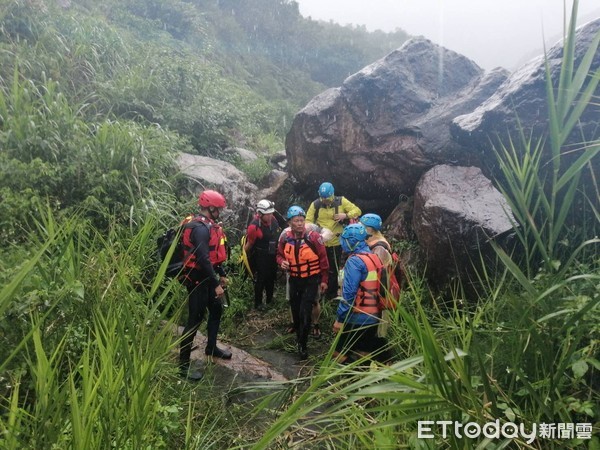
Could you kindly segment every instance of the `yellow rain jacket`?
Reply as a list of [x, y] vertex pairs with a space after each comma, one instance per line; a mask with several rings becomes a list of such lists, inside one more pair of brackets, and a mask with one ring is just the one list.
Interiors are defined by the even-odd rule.
[[328, 206], [319, 199], [316, 200], [311, 203], [306, 214], [306, 222], [315, 224], [322, 228], [327, 228], [333, 232], [333, 238], [325, 243], [326, 247], [336, 246], [340, 246], [339, 237], [343, 230], [344, 223], [335, 221], [333, 218], [335, 214], [341, 213], [345, 213], [348, 220], [356, 220], [361, 214], [360, 208], [355, 205], [343, 196], [335, 196], [332, 204]]

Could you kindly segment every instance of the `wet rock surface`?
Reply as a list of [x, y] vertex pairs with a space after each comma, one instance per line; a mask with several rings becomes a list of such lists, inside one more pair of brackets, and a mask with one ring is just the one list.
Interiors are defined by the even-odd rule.
[[[509, 136], [517, 137], [520, 125], [525, 130], [531, 130], [532, 136], [537, 137], [548, 131], [549, 127], [546, 88], [546, 61], [543, 54], [521, 67], [509, 76], [496, 92], [470, 113], [456, 117], [451, 124], [452, 137], [459, 143], [470, 148], [475, 152], [482, 154], [482, 161], [490, 163], [496, 160], [490, 141], [491, 136], [496, 143], [501, 138], [505, 143]], [[598, 137], [598, 118], [600, 114], [600, 108], [596, 102], [591, 102], [582, 115], [579, 126], [567, 140], [562, 150], [564, 154], [573, 153], [574, 158], [581, 153], [573, 150], [581, 147], [581, 142], [586, 141], [590, 142]], [[580, 64], [591, 42], [600, 31], [600, 18], [583, 25], [578, 29], [574, 57], [574, 68]], [[548, 51], [547, 59], [554, 87], [558, 85], [563, 53], [563, 43], [559, 42]], [[592, 70], [600, 68], [600, 52], [596, 52], [591, 63]], [[493, 165], [483, 164], [488, 172], [494, 175], [499, 174]], [[596, 88], [596, 96], [600, 95], [600, 88]]]
[[[509, 145], [509, 135], [519, 152], [525, 146], [518, 144], [520, 129], [535, 142], [538, 137], [546, 136], [541, 170], [553, 170], [552, 154], [547, 137], [549, 125], [546, 86], [547, 76], [545, 55], [535, 58], [511, 74], [500, 67], [486, 73], [469, 59], [422, 38], [416, 38], [379, 60], [347, 78], [340, 87], [329, 89], [314, 98], [296, 115], [286, 139], [287, 167], [298, 182], [296, 191], [313, 199], [320, 182], [329, 181], [335, 185], [337, 194], [346, 196], [367, 212], [375, 212], [386, 218], [386, 228], [391, 238], [410, 239], [413, 235], [427, 257], [422, 263], [442, 278], [458, 275], [463, 264], [472, 265], [462, 258], [498, 230], [486, 229], [484, 217], [469, 216], [464, 195], [477, 195], [478, 186], [465, 179], [456, 179], [462, 189], [451, 189], [450, 180], [436, 180], [446, 187], [446, 209], [428, 209], [417, 189], [425, 187], [423, 179], [442, 175], [441, 171], [429, 172], [436, 166], [479, 167], [483, 172], [474, 177], [474, 183], [499, 183], [503, 180], [494, 147], [500, 141]], [[599, 138], [598, 120], [600, 109], [597, 102], [591, 100], [574, 130], [561, 148], [561, 172], [567, 171], [585, 150], [581, 142], [593, 142]], [[584, 59], [587, 51], [600, 29], [600, 18], [579, 27], [576, 33], [574, 56], [575, 69]], [[564, 48], [560, 41], [548, 51], [547, 61], [555, 92], [558, 88]], [[597, 174], [600, 170], [600, 155], [596, 155], [582, 173], [582, 184], [592, 198], [596, 198]], [[590, 55], [590, 74], [600, 68], [600, 51]], [[584, 87], [593, 77], [581, 80]], [[476, 211], [488, 211], [479, 204]], [[600, 85], [594, 95], [600, 97]], [[570, 217], [575, 224], [579, 217]]]
[[180, 153], [177, 159], [177, 163], [182, 174], [186, 175], [189, 179], [188, 190], [196, 196], [205, 189], [214, 189], [220, 192], [226, 197], [228, 206], [223, 217], [227, 217], [230, 227], [239, 229], [246, 220], [246, 212], [248, 207], [254, 207], [257, 201], [256, 194], [258, 187], [250, 182], [245, 174], [231, 163], [204, 156]]
[[[222, 343], [219, 343], [219, 347], [226, 349], [232, 352], [232, 358], [228, 360], [208, 356], [204, 354], [204, 349], [206, 345], [206, 336], [197, 332], [193, 345], [198, 348], [192, 352], [191, 359], [198, 361], [203, 361], [207, 364], [208, 363], [216, 364], [229, 369], [237, 373], [246, 375], [251, 378], [260, 378], [265, 380], [282, 381], [289, 379], [269, 363], [254, 356], [248, 352], [240, 348]], [[180, 332], [184, 329], [181, 327]]]
[[[413, 227], [426, 256], [428, 268], [432, 279], [443, 277], [451, 272], [459, 273], [472, 266], [471, 261], [479, 259], [478, 253], [485, 250], [487, 241], [512, 229], [514, 219], [510, 213], [510, 208], [502, 195], [483, 174], [479, 168], [441, 165], [433, 168], [422, 177], [415, 191]], [[455, 270], [447, 270], [448, 265], [455, 265]]]
[[[250, 312], [247, 317], [241, 331], [235, 337], [235, 344], [219, 340], [218, 346], [232, 352], [232, 357], [229, 361], [204, 355], [206, 343], [206, 336], [200, 332], [196, 334], [193, 344], [195, 348], [192, 352], [191, 357], [193, 363], [198, 365], [204, 371], [213, 371], [219, 384], [225, 386], [240, 386], [257, 382], [283, 382], [296, 379], [308, 375], [320, 357], [328, 350], [329, 341], [323, 337], [319, 339], [309, 338], [309, 359], [301, 361], [295, 349], [295, 335], [287, 332], [288, 324], [288, 310], [277, 308], [266, 313]], [[178, 327], [178, 333], [183, 332], [183, 327]]]
[[324, 180], [330, 180], [349, 198], [360, 198], [366, 201], [386, 199], [391, 210], [399, 193], [411, 195], [421, 175], [434, 165], [451, 161], [468, 162], [472, 157], [465, 148], [451, 140], [449, 127], [452, 120], [457, 116], [471, 111], [491, 95], [506, 77], [507, 71], [497, 70], [488, 75], [468, 58], [439, 46], [424, 38], [417, 38], [409, 41], [402, 47], [346, 79], [341, 87], [330, 89], [317, 96], [297, 114], [286, 139], [286, 149], [290, 171], [301, 184], [315, 187]]

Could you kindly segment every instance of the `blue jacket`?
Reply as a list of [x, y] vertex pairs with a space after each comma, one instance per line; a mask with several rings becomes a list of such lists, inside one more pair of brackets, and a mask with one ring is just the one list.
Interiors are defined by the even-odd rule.
[[364, 262], [360, 258], [352, 256], [358, 253], [373, 253], [365, 242], [360, 242], [348, 258], [343, 269], [344, 273], [342, 289], [342, 298], [338, 304], [337, 313], [337, 320], [342, 323], [346, 322], [355, 325], [366, 325], [378, 323], [379, 319], [371, 315], [353, 312], [353, 305], [358, 292], [360, 282], [366, 278], [367, 274], [367, 268]]

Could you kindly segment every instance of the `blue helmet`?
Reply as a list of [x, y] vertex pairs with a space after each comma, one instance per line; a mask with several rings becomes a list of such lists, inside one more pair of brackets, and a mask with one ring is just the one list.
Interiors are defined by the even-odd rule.
[[380, 231], [382, 227], [382, 220], [380, 216], [376, 214], [370, 213], [362, 215], [359, 221], [366, 227], [370, 227], [378, 231]]
[[318, 193], [321, 198], [328, 198], [334, 196], [334, 186], [329, 182], [325, 182], [320, 185], [320, 186], [318, 190]]
[[351, 224], [345, 227], [340, 237], [340, 243], [343, 251], [347, 253], [351, 252], [356, 248], [357, 244], [366, 240], [367, 236], [367, 232], [364, 226], [360, 223], [354, 223], [356, 224]]
[[300, 215], [306, 218], [306, 214], [304, 210], [299, 206], [294, 205], [289, 208], [287, 212], [287, 218], [288, 220], [292, 219], [292, 218]]

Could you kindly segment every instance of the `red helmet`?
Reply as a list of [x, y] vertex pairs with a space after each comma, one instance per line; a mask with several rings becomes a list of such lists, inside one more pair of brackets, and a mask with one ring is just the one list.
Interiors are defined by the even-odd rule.
[[200, 207], [205, 208], [211, 207], [220, 208], [226, 208], [226, 200], [224, 196], [218, 192], [213, 190], [205, 190], [200, 194], [198, 203]]

